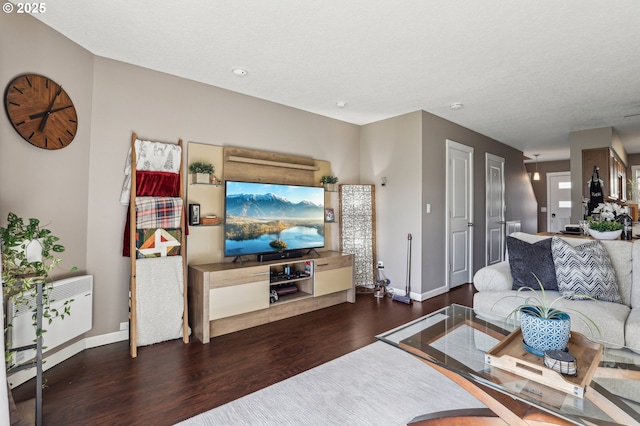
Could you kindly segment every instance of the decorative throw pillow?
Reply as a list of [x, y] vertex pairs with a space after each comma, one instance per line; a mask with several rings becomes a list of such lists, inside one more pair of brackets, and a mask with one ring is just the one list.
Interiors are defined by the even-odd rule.
[[551, 251], [551, 239], [549, 238], [542, 240], [532, 244], [514, 237], [508, 235], [507, 240], [508, 257], [511, 273], [513, 277], [513, 290], [523, 287], [529, 287], [534, 289], [538, 289], [539, 285], [533, 274], [538, 277], [545, 290], [558, 290], [555, 267]]
[[553, 237], [551, 243], [553, 259], [556, 270], [558, 288], [562, 295], [570, 299], [579, 299], [581, 295], [589, 296], [595, 299], [619, 303], [621, 302], [614, 268], [605, 247], [597, 240], [588, 242], [575, 247], [558, 237]]

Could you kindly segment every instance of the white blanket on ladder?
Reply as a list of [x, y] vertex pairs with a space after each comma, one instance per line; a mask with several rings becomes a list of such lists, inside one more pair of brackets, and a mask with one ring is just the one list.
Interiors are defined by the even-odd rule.
[[143, 346], [179, 338], [183, 335], [183, 324], [182, 320], [184, 311], [183, 290], [183, 265], [181, 256], [170, 256], [166, 257], [136, 259], [136, 293], [137, 315], [136, 324], [137, 346]]

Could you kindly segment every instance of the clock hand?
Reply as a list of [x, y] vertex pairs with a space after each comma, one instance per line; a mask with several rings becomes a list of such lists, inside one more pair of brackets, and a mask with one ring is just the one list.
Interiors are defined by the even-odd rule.
[[63, 87], [59, 86], [51, 102], [47, 111], [44, 115], [40, 126], [39, 129], [40, 132], [43, 132], [47, 122], [49, 115], [51, 112], [53, 108], [53, 106], [57, 98], [61, 92]]
[[73, 106], [74, 105], [68, 105], [68, 106], [57, 108], [50, 111], [44, 111], [39, 113], [33, 114], [29, 116], [29, 119], [34, 119], [45, 116], [45, 115], [50, 114], [69, 108]]

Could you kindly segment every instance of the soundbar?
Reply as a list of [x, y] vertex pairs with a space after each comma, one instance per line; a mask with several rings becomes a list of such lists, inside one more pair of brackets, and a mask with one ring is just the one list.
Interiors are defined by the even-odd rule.
[[302, 250], [292, 250], [288, 251], [273, 253], [259, 254], [256, 259], [260, 262], [268, 261], [285, 259], [296, 258], [302, 257]]

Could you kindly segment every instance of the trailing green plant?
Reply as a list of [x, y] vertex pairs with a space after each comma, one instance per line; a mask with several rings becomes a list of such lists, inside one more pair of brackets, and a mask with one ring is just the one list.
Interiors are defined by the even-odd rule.
[[334, 184], [338, 182], [338, 178], [334, 176], [328, 175], [324, 175], [326, 176], [322, 176], [320, 182], [324, 184]]
[[201, 162], [197, 161], [199, 162], [194, 162], [189, 165], [189, 171], [190, 173], [194, 173], [213, 174], [214, 172], [214, 168], [212, 164], [208, 163]]
[[[510, 295], [500, 299], [493, 305], [495, 307], [503, 298], [521, 298], [525, 301], [512, 310], [507, 317], [507, 319], [514, 319], [519, 311], [523, 308], [528, 308], [528, 313], [539, 318], [550, 319], [560, 319], [562, 313], [575, 313], [579, 319], [586, 324], [592, 334], [594, 327], [600, 334], [600, 329], [596, 323], [589, 317], [583, 313], [577, 310], [564, 308], [561, 310], [554, 306], [557, 302], [563, 299], [569, 299], [569, 295], [561, 295], [551, 300], [548, 296], [543, 285], [535, 273], [531, 272], [538, 284], [540, 290], [529, 287], [522, 287], [518, 288], [515, 295]], [[592, 300], [598, 302], [598, 300], [587, 295], [577, 294], [572, 294], [571, 297], [575, 298]], [[520, 294], [522, 292], [530, 293], [526, 297]]]
[[[37, 297], [37, 290], [36, 281], [43, 280], [42, 308], [43, 318], [50, 324], [57, 317], [63, 318], [70, 314], [70, 304], [73, 299], [67, 301], [58, 310], [50, 305], [53, 301], [50, 296], [53, 284], [49, 274], [62, 260], [55, 255], [64, 252], [66, 248], [59, 243], [59, 238], [54, 235], [35, 218], [31, 218], [27, 221], [13, 213], [8, 213], [7, 227], [0, 227], [0, 235], [2, 255], [2, 278], [3, 296], [6, 300], [11, 297], [15, 306], [26, 305], [33, 311], [32, 318], [36, 326], [36, 310], [35, 301]], [[11, 325], [11, 318], [5, 318], [5, 333]], [[41, 336], [46, 330], [36, 328], [36, 338]], [[7, 361], [10, 355], [6, 352]], [[38, 255], [32, 256], [32, 251]], [[10, 347], [9, 341], [6, 347]]]

